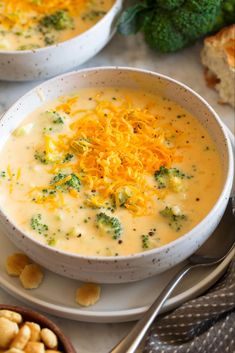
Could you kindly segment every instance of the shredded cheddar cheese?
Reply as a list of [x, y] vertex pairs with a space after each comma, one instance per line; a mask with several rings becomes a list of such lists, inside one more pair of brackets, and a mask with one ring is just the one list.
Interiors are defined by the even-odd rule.
[[16, 178], [17, 182], [20, 178], [21, 176], [21, 168], [18, 168]]
[[[129, 211], [138, 216], [150, 214], [155, 197], [161, 197], [164, 192], [156, 189], [148, 180], [153, 177], [154, 172], [162, 166], [170, 167], [177, 158], [174, 147], [166, 145], [167, 138], [172, 133], [169, 126], [164, 130], [159, 127], [158, 118], [147, 109], [134, 108], [128, 100], [117, 104], [106, 101], [97, 100], [95, 108], [87, 111], [76, 110], [77, 97], [72, 97], [57, 106], [55, 111], [67, 113], [74, 119], [70, 124], [71, 134], [60, 134], [56, 136], [46, 135], [44, 149], [47, 154], [62, 155], [69, 151], [77, 156], [75, 162], [63, 165], [55, 160], [49, 172], [53, 173], [57, 172], [63, 167], [69, 167], [80, 179], [87, 193], [94, 189], [97, 194], [87, 199], [87, 205], [95, 207], [103, 207], [108, 200], [115, 200], [115, 205], [120, 206], [119, 196], [124, 188], [128, 188], [130, 195], [124, 205]], [[50, 196], [46, 201], [55, 202], [56, 197]], [[77, 197], [78, 193], [70, 191], [71, 196]], [[65, 178], [56, 184], [59, 185], [64, 184]], [[45, 201], [45, 196], [39, 202]], [[69, 180], [69, 175], [65, 180]]]

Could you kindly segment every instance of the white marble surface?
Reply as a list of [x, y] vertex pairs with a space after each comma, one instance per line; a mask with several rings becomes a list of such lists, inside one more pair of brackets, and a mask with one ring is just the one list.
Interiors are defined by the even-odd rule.
[[[203, 69], [200, 63], [200, 57], [199, 55], [201, 47], [200, 43], [193, 47], [182, 51], [180, 53], [168, 55], [160, 55], [149, 50], [143, 42], [141, 36], [124, 38], [118, 35], [116, 35], [108, 46], [98, 55], [85, 64], [83, 67], [102, 66], [106, 65], [125, 66], [129, 66], [147, 69], [168, 75], [185, 83], [206, 99], [217, 112], [228, 127], [234, 132], [235, 116], [234, 111], [230, 106], [218, 104], [219, 97], [216, 92], [207, 88], [204, 81], [203, 74]], [[112, 346], [132, 327], [133, 323], [115, 324], [97, 324], [79, 323], [74, 321], [57, 318], [53, 318], [71, 339], [78, 353], [107, 353]], [[40, 82], [18, 83], [0, 82], [0, 113], [7, 109], [11, 104], [30, 89], [37, 85]], [[19, 304], [21, 303], [0, 289], [0, 303], [6, 303]]]

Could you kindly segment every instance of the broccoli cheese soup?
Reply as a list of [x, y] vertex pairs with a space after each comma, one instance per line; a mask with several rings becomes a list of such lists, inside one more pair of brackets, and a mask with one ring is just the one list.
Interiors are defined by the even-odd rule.
[[80, 34], [88, 29], [103, 17], [112, 6], [114, 2], [113, 0], [68, 0], [64, 1], [56, 0], [2, 0], [0, 3], [0, 50], [23, 50], [34, 49], [50, 45], [64, 41]]
[[0, 206], [8, 216], [20, 229], [41, 242], [65, 251], [86, 255], [115, 256], [134, 254], [167, 244], [192, 229], [209, 212], [219, 195], [222, 185], [222, 171], [220, 158], [214, 143], [208, 133], [198, 120], [174, 102], [162, 97], [124, 88], [93, 88], [80, 91], [52, 102], [31, 113], [11, 135], [0, 153]]

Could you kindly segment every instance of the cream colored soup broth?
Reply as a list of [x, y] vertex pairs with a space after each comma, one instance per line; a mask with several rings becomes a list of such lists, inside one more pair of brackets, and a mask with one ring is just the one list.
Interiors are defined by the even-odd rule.
[[0, 3], [0, 50], [21, 50], [34, 49], [65, 41], [86, 31], [104, 16], [110, 9], [115, 1], [111, 0], [69, 0], [65, 1], [53, 0], [2, 0]]
[[176, 239], [200, 222], [214, 204], [221, 190], [221, 167], [219, 154], [210, 136], [194, 117], [177, 104], [162, 97], [149, 95], [144, 92], [124, 89], [107, 88], [107, 89], [86, 89], [68, 97], [62, 97], [56, 101], [33, 112], [9, 138], [0, 154], [0, 205], [18, 227], [40, 241], [56, 248], [85, 255], [115, 256], [133, 254], [164, 245]]

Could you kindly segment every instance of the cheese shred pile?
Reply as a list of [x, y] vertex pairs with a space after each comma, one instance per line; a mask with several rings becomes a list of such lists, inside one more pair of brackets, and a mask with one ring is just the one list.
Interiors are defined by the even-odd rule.
[[76, 110], [76, 104], [77, 98], [71, 98], [58, 106], [55, 111], [67, 113], [73, 118], [70, 124], [71, 134], [60, 134], [56, 136], [45, 135], [45, 151], [48, 156], [52, 153], [59, 154], [71, 153], [76, 156], [75, 162], [71, 161], [65, 164], [54, 163], [50, 172], [55, 173], [64, 168], [70, 168], [80, 179], [85, 190], [95, 193], [88, 201], [94, 206], [102, 207], [108, 199], [114, 200], [117, 207], [121, 204], [120, 197], [124, 192], [126, 196], [125, 208], [137, 216], [150, 214], [155, 198], [159, 196], [161, 191], [157, 189], [153, 181], [154, 172], [162, 166], [170, 167], [177, 158], [175, 154], [175, 148], [167, 143], [167, 139], [172, 132], [159, 126], [159, 118], [153, 114], [147, 109], [135, 108], [127, 102], [115, 103], [107, 101], [97, 101], [95, 108], [88, 110]]
[[46, 15], [49, 15], [57, 11], [66, 9], [70, 14], [72, 16], [77, 15], [84, 7], [87, 2], [86, 0], [2, 0], [0, 3], [0, 23], [6, 27], [11, 27], [15, 25], [23, 26], [27, 28], [34, 22], [38, 22], [38, 19]]

